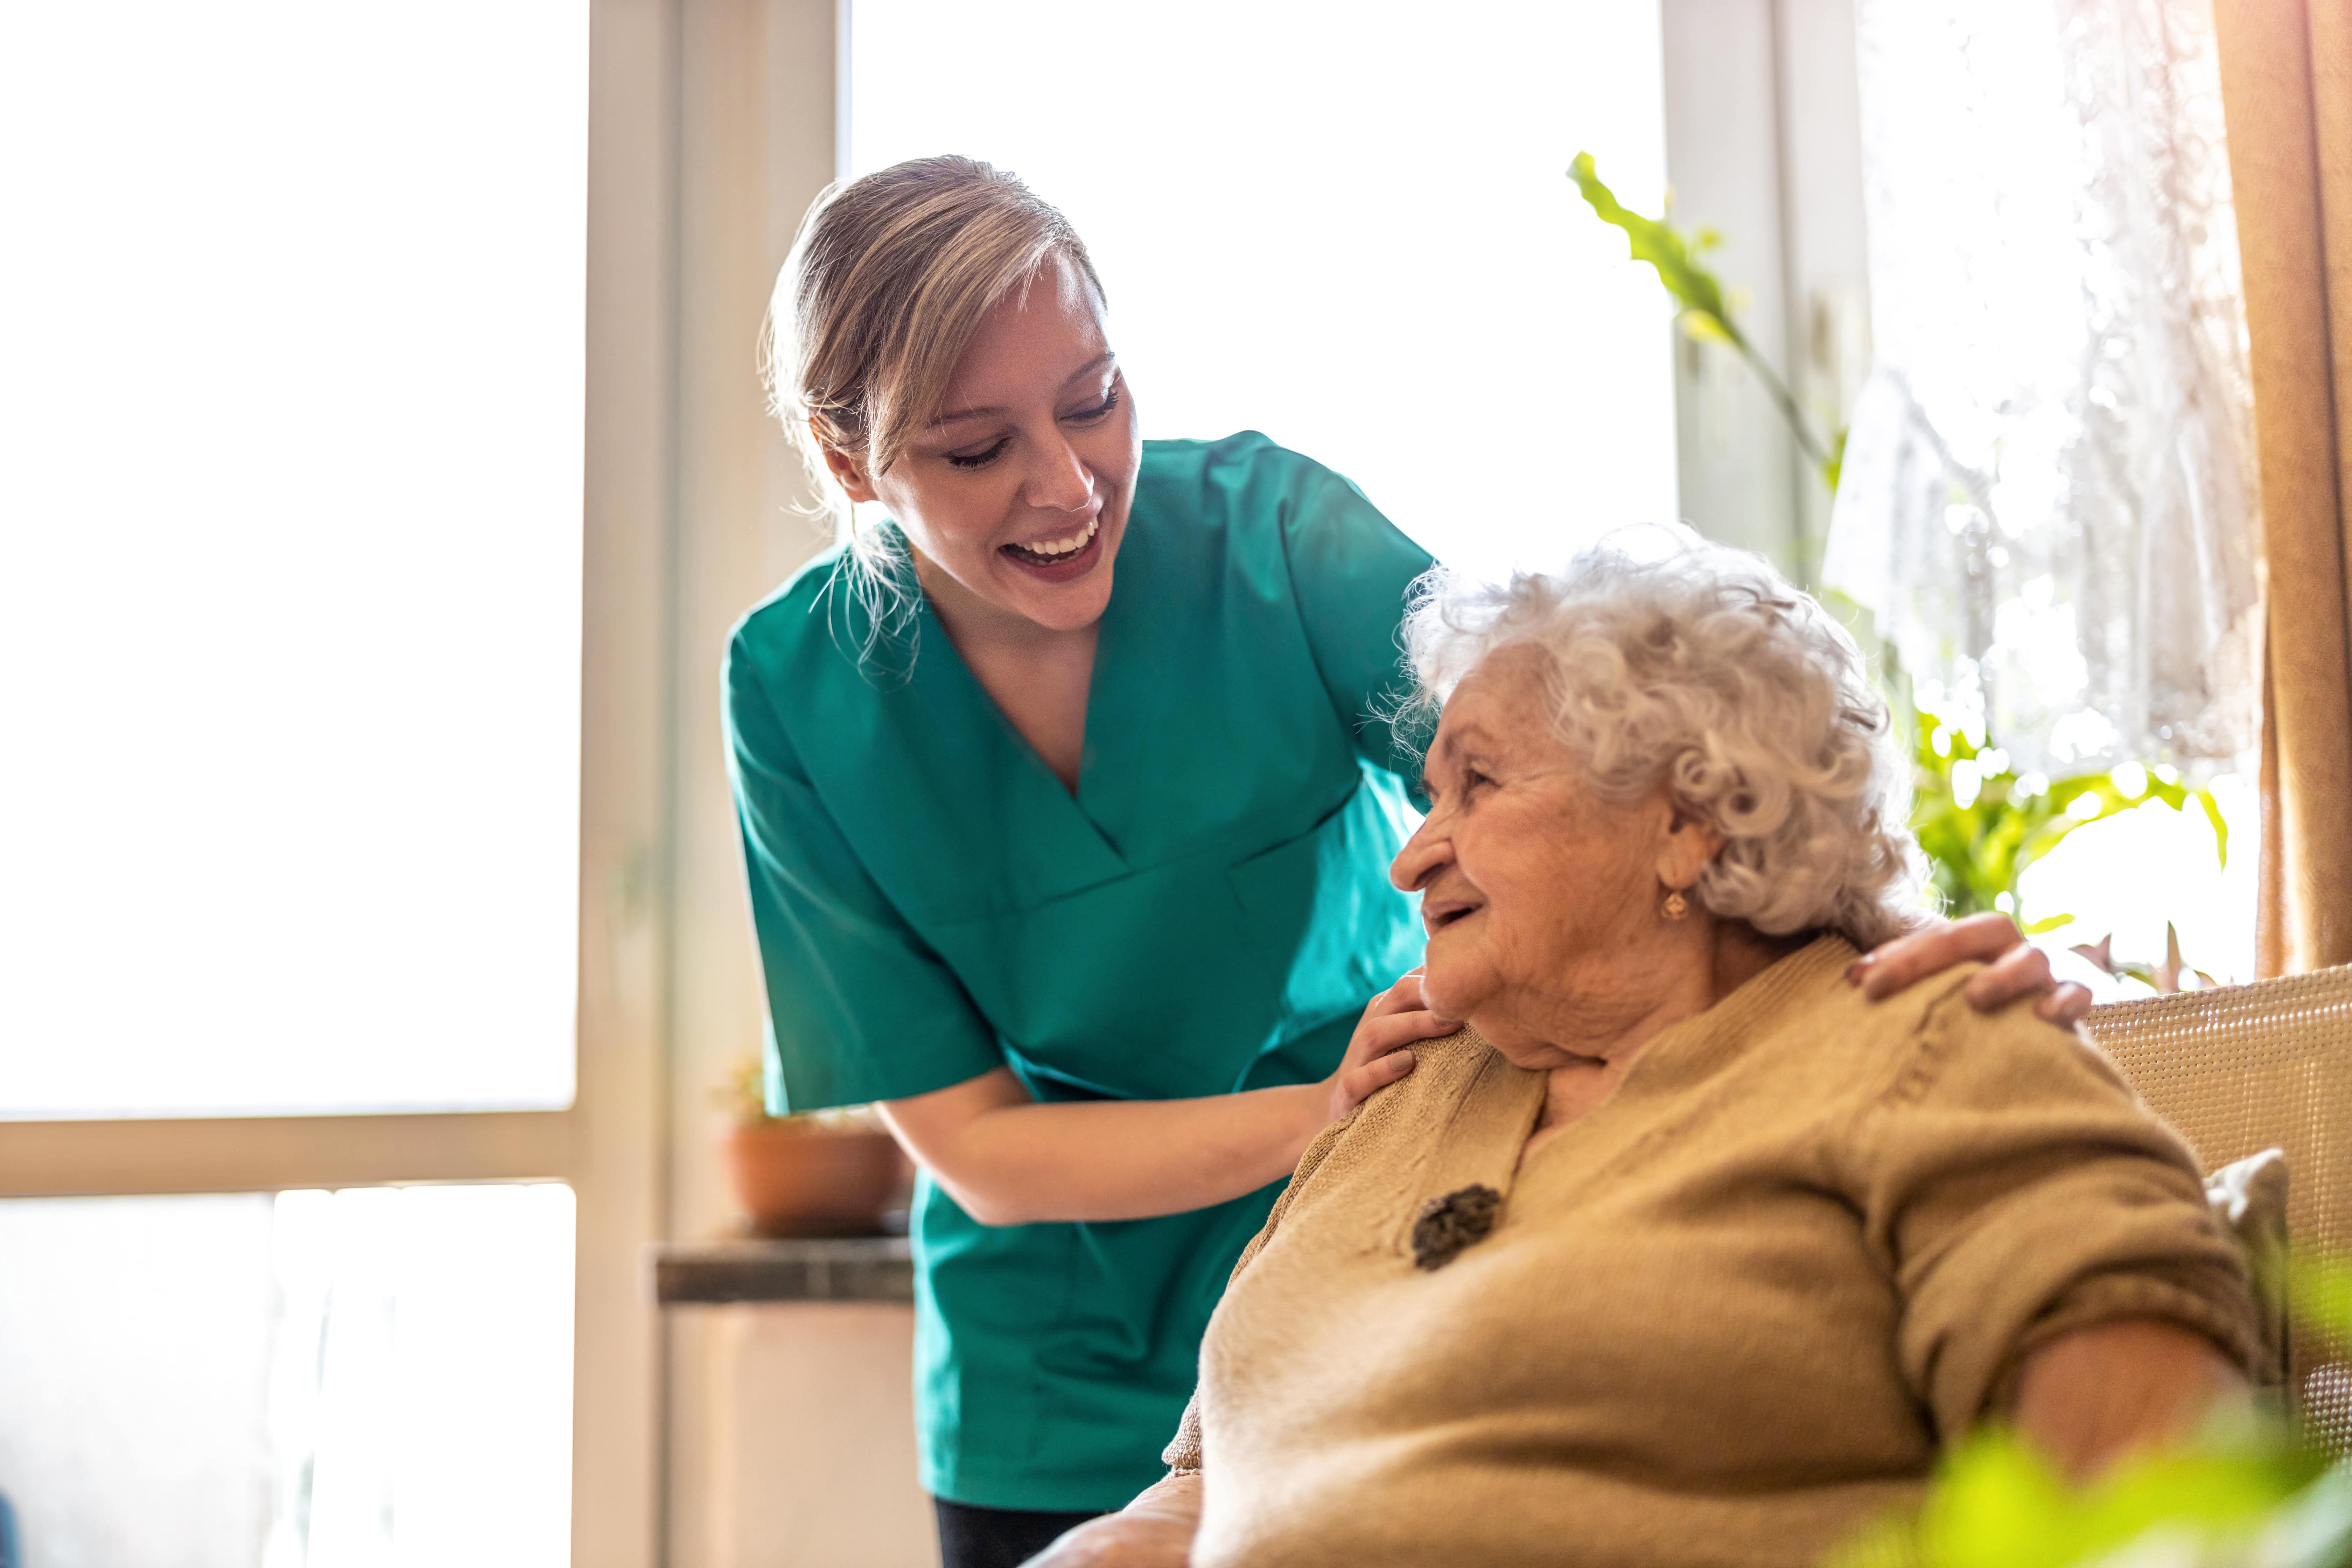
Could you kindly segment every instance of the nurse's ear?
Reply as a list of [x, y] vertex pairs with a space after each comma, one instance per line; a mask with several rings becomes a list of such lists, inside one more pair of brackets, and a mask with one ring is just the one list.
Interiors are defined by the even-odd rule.
[[869, 502], [877, 500], [877, 496], [863, 464], [855, 458], [826, 442], [815, 421], [811, 420], [811, 432], [830, 472], [852, 502]]

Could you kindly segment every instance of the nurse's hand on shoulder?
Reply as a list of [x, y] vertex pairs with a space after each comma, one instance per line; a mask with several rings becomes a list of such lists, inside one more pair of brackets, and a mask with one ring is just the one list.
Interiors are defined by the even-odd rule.
[[1370, 1094], [1402, 1079], [1414, 1069], [1415, 1058], [1408, 1048], [1413, 1042], [1453, 1035], [1462, 1027], [1459, 1022], [1441, 1018], [1426, 1007], [1422, 992], [1422, 971], [1416, 968], [1369, 1004], [1360, 1018], [1339, 1069], [1325, 1081], [1328, 1113], [1322, 1126], [1344, 1117]]
[[1956, 921], [1935, 920], [1863, 955], [1850, 969], [1847, 977], [1873, 1000], [1884, 998], [1964, 962], [1983, 962], [1987, 967], [1970, 978], [1963, 994], [1975, 1009], [1990, 1013], [2015, 1000], [2036, 996], [2036, 1016], [2068, 1028], [2084, 1018], [2093, 1005], [2090, 993], [2082, 984], [2055, 983], [2045, 954], [2028, 943], [2007, 914], [1988, 911]]

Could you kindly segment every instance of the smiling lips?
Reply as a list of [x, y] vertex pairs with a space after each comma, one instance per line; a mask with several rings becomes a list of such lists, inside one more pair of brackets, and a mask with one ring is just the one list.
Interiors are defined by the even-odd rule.
[[1099, 514], [1088, 520], [1081, 529], [1066, 537], [1004, 545], [1003, 549], [1017, 560], [1034, 565], [1052, 565], [1076, 555], [1092, 542], [1099, 530]]
[[1422, 911], [1425, 930], [1432, 937], [1440, 930], [1475, 911], [1481, 906], [1467, 900], [1440, 900], [1433, 903], [1424, 900]]

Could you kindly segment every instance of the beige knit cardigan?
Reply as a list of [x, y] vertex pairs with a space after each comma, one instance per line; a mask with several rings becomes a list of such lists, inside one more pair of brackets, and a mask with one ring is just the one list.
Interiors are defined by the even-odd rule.
[[[2086, 1042], [2014, 1006], [1986, 1017], [1963, 1001], [1964, 969], [1873, 1005], [1842, 981], [1853, 949], [1825, 936], [1646, 1046], [1609, 1099], [1524, 1161], [1520, 1155], [1544, 1100], [1545, 1076], [1514, 1068], [1471, 1031], [1418, 1047], [1418, 1070], [1318, 1138], [1240, 1264], [1204, 1340], [1199, 1390], [1167, 1460], [1203, 1477], [1195, 1568], [1381, 1564], [1807, 1564], [1855, 1527], [1916, 1497], [1943, 1442], [1996, 1407], [2021, 1355], [2061, 1331], [2125, 1316], [2186, 1324], [2245, 1363], [2261, 1352], [2238, 1249], [2205, 1205], [2192, 1157]], [[1433, 1202], [1479, 1186], [1501, 1198], [1493, 1231], [1434, 1269], [1415, 1266], [1413, 1225]]]

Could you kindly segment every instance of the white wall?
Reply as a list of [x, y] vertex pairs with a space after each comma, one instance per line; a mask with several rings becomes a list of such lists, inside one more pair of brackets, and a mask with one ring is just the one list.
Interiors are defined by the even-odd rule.
[[[667, 1234], [709, 1238], [735, 1224], [717, 1146], [724, 1119], [710, 1099], [738, 1057], [759, 1048], [763, 1004], [724, 767], [718, 677], [727, 632], [737, 618], [827, 541], [801, 510], [811, 499], [799, 466], [764, 407], [758, 342], [770, 291], [803, 211], [835, 174], [835, 0], [690, 0], [680, 8], [677, 442], [673, 705], [674, 828]], [[678, 1568], [921, 1568], [936, 1560], [928, 1501], [915, 1482], [910, 1307], [829, 1304], [688, 1309], [665, 1314], [667, 1556]]]
[[698, 1568], [929, 1568], [938, 1559], [929, 1504], [918, 1484], [916, 1443], [910, 1411], [911, 1309], [883, 1304], [812, 1303], [688, 1309], [679, 1314], [679, 1343], [692, 1346], [698, 1378], [696, 1485], [690, 1501], [698, 1517], [674, 1534], [673, 1563]]

